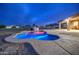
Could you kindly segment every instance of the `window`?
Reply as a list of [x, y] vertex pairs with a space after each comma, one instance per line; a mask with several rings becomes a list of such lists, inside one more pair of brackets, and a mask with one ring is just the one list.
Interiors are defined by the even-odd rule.
[[73, 26], [78, 26], [78, 21], [75, 21], [73, 24]]

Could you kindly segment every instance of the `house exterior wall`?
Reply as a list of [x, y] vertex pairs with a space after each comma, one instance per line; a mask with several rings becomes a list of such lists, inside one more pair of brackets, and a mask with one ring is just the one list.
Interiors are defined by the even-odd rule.
[[76, 20], [68, 22], [70, 23], [69, 29], [72, 30], [70, 29], [75, 30], [79, 30], [79, 20], [74, 21]]
[[62, 29], [62, 26], [66, 26], [63, 24], [66, 23], [67, 24], [67, 28], [65, 28], [69, 31], [70, 30], [79, 30], [79, 16], [75, 17], [73, 19], [73, 17], [66, 19], [68, 21], [65, 21], [65, 20], [59, 23], [59, 28]]

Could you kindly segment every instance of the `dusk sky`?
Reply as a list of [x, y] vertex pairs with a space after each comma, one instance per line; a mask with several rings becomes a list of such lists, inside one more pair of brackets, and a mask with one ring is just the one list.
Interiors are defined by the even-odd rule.
[[31, 3], [33, 4], [29, 3], [14, 3], [16, 4], [12, 3], [7, 4], [9, 3], [4, 4], [6, 3], [1, 3], [0, 6], [0, 24], [9, 25], [30, 25], [35, 24], [39, 25], [52, 24], [58, 21], [59, 20], [64, 20], [64, 19], [77, 13], [79, 13], [79, 4], [73, 4], [69, 3], [71, 4], [66, 3], [64, 3], [66, 4], [62, 3], [57, 4], [59, 3], [55, 4], [57, 3]]

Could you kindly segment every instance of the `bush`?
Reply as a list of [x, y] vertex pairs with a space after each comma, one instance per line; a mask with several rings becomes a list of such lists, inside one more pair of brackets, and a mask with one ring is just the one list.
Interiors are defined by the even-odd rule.
[[16, 28], [16, 26], [12, 26], [12, 28]]
[[3, 25], [0, 25], [0, 28], [5, 28], [7, 26]]

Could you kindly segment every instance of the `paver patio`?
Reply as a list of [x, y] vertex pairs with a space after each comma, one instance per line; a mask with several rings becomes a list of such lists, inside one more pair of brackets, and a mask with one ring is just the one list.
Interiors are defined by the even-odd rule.
[[[79, 37], [78, 37], [79, 34], [77, 33], [78, 34], [76, 37], [76, 35], [72, 35], [75, 33], [64, 32], [56, 30], [45, 30], [50, 34], [58, 35], [60, 38], [58, 40], [50, 41], [36, 40], [27, 40], [27, 44], [28, 42], [34, 49], [38, 54], [43, 55], [78, 55], [79, 53]], [[28, 48], [27, 45], [26, 47]], [[28, 50], [27, 49], [27, 51], [28, 51]], [[30, 50], [29, 49], [29, 51], [30, 51]], [[32, 52], [32, 51], [31, 50], [31, 52]]]
[[[59, 36], [60, 38], [58, 40], [52, 41], [39, 41], [33, 40], [28, 42], [31, 43], [36, 50], [39, 54], [42, 54], [47, 55], [45, 54], [50, 55], [65, 55], [63, 54], [68, 55], [69, 54], [73, 55], [77, 54], [78, 56], [79, 52], [79, 37], [77, 36], [78, 37], [74, 36], [65, 34], [61, 34], [61, 32], [52, 30], [48, 30], [46, 31], [50, 34], [54, 34]], [[64, 33], [66, 33], [65, 31]], [[73, 32], [72, 34], [74, 34]], [[78, 33], [77, 32], [77, 34], [78, 34]]]

